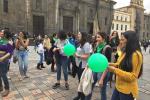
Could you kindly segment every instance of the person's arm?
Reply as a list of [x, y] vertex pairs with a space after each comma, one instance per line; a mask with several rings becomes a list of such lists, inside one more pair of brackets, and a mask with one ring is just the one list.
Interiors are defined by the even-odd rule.
[[16, 48], [19, 49], [19, 39], [17, 39], [15, 45]]
[[12, 54], [13, 53], [13, 49], [14, 49], [13, 45], [9, 44], [5, 44], [7, 45], [0, 45], [0, 51], [5, 51], [3, 52], [8, 53]]
[[[111, 57], [112, 51], [110, 47], [107, 47], [105, 51], [105, 55], [108, 60], [108, 62], [111, 62]], [[107, 74], [108, 70], [105, 70], [102, 75], [99, 81], [100, 88], [101, 87], [103, 86], [103, 82]]]
[[136, 53], [134, 53], [132, 57], [132, 61], [133, 71], [132, 72], [128, 72], [124, 71], [121, 69], [110, 66], [109, 65], [109, 69], [112, 73], [113, 71], [117, 76], [122, 78], [124, 80], [129, 82], [134, 81], [137, 79], [141, 68], [142, 62], [143, 64], [143, 59], [141, 53], [140, 55]]
[[90, 45], [89, 43], [85, 43], [84, 47], [83, 45], [84, 53], [85, 54], [79, 55], [77, 56], [82, 59], [87, 60], [90, 55], [91, 52], [89, 51], [91, 50]]
[[106, 77], [108, 70], [105, 70], [102, 75], [99, 81], [100, 88], [101, 86], [102, 88], [104, 79]]
[[5, 54], [4, 56], [0, 57], [0, 62], [2, 62], [9, 58], [10, 58], [11, 54], [9, 53]]
[[27, 47], [29, 44], [29, 39], [26, 40], [24, 44], [24, 40], [23, 39], [19, 39], [20, 44], [25, 48], [27, 48]]
[[109, 66], [112, 66], [117, 68], [122, 60], [124, 58], [125, 54], [120, 54], [122, 55], [118, 57], [120, 58], [118, 58], [116, 63], [109, 63]]

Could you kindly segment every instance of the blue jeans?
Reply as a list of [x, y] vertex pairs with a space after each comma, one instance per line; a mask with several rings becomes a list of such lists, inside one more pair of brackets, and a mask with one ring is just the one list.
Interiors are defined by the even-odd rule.
[[61, 78], [61, 69], [62, 67], [63, 71], [65, 81], [68, 81], [68, 67], [67, 69], [68, 65], [67, 67], [68, 62], [68, 58], [65, 56], [60, 55], [59, 58], [60, 59], [56, 59], [57, 73], [57, 80], [59, 81]]
[[3, 87], [7, 90], [9, 90], [9, 82], [7, 76], [8, 66], [9, 62], [0, 62], [0, 87], [2, 87], [2, 80], [3, 80], [5, 87]]
[[[108, 72], [103, 82], [103, 85], [100, 90], [101, 100], [107, 100], [106, 90], [107, 86], [108, 79], [109, 75], [109, 72]], [[95, 85], [100, 79], [102, 75], [102, 73], [99, 73], [93, 72], [93, 77], [94, 83], [92, 85], [92, 90], [93, 90]], [[91, 100], [92, 95], [92, 91], [91, 94], [90, 94], [87, 96], [85, 97], [88, 98], [88, 100]]]
[[40, 57], [39, 64], [42, 64], [44, 60], [44, 53], [38, 53]]
[[115, 89], [112, 96], [111, 100], [134, 100], [133, 96], [131, 95], [133, 94], [124, 94], [120, 92], [116, 89]]
[[28, 65], [28, 51], [24, 50], [23, 51], [19, 50], [18, 51], [18, 61], [20, 74], [22, 76], [26, 76]]

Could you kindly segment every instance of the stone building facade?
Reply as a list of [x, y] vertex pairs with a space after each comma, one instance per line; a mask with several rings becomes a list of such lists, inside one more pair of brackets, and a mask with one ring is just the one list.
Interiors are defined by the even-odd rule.
[[149, 39], [150, 41], [150, 14], [146, 14], [145, 12], [144, 17], [144, 28], [143, 35], [143, 39], [147, 39], [145, 40]]
[[0, 0], [0, 27], [2, 28], [7, 27], [13, 32], [17, 32], [21, 30], [27, 31], [33, 35], [44, 34], [46, 34], [59, 31], [60, 30], [70, 31], [75, 33], [79, 31], [84, 31], [92, 34], [95, 27], [94, 25], [94, 21], [96, 13], [97, 12], [99, 16], [98, 17], [97, 16], [100, 30], [105, 32], [110, 33], [111, 25], [113, 17], [113, 6], [115, 2], [111, 0]]
[[[126, 23], [126, 26], [128, 23], [129, 28], [128, 26], [127, 30], [132, 30], [136, 31], [138, 35], [140, 40], [144, 39], [143, 38], [144, 26], [144, 10], [143, 1], [145, 0], [131, 0], [130, 3], [130, 4], [131, 5], [120, 8], [116, 9], [116, 14], [113, 15], [117, 15], [117, 13], [121, 13], [119, 15], [123, 17], [123, 16], [127, 16], [129, 17], [130, 15], [130, 22]], [[121, 30], [121, 28], [120, 28], [117, 30], [115, 31], [123, 32], [126, 30]], [[116, 22], [115, 17], [113, 21], [115, 24]], [[123, 20], [121, 23], [120, 21], [120, 26], [122, 22], [123, 25], [124, 24]], [[122, 13], [123, 12], [125, 13]]]
[[114, 18], [112, 23], [111, 34], [113, 31], [117, 31], [120, 39], [121, 36], [121, 32], [122, 33], [128, 30], [131, 30], [131, 14], [125, 11], [121, 11], [118, 9], [117, 8], [114, 12]]

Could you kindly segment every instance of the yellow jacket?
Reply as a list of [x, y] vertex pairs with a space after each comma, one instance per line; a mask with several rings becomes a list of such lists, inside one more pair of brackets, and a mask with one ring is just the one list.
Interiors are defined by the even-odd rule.
[[133, 53], [132, 58], [133, 70], [132, 72], [128, 72], [124, 71], [123, 70], [119, 68], [121, 66], [119, 66], [121, 62], [125, 56], [125, 54], [121, 54], [121, 56], [119, 57], [117, 62], [112, 64], [112, 66], [116, 66], [116, 67], [118, 66], [118, 68], [116, 68], [112, 71], [116, 74], [116, 89], [120, 92], [125, 94], [129, 94], [131, 93], [135, 98], [138, 97], [138, 76], [141, 68], [142, 62], [143, 64], [143, 59], [142, 54], [138, 51], [137, 51]]
[[50, 39], [48, 38], [44, 38], [43, 45], [44, 43], [44, 48], [48, 49], [48, 51], [51, 47]]

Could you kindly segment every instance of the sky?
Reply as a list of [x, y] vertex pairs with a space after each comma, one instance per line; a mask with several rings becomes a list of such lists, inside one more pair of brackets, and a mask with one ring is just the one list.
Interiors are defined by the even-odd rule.
[[[115, 4], [115, 8], [117, 8], [129, 5], [130, 4], [130, 0], [113, 0], [117, 2], [117, 4]], [[150, 13], [150, 0], [144, 0], [144, 7], [146, 11], [144, 11]]]

